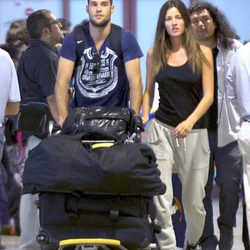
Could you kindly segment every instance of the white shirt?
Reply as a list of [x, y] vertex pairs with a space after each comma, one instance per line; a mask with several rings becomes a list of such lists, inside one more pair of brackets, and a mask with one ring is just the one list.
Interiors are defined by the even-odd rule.
[[7, 52], [1, 49], [0, 50], [0, 126], [2, 126], [4, 119], [6, 106], [8, 102], [18, 102], [20, 101], [20, 97], [19, 86], [16, 71], [14, 64], [12, 60]]
[[[235, 84], [231, 84], [231, 93], [236, 99], [238, 104], [237, 106], [240, 116], [241, 120], [248, 119], [250, 122], [250, 42], [249, 42], [240, 49], [239, 49], [237, 53], [233, 56], [231, 65], [230, 66], [227, 77], [228, 79], [232, 79]], [[231, 96], [227, 96], [227, 98], [231, 98]]]
[[231, 49], [225, 49], [221, 48], [220, 44], [216, 45], [219, 50], [216, 60], [218, 83], [218, 142], [218, 146], [222, 147], [238, 139], [238, 132], [240, 128], [240, 119], [239, 115], [238, 110], [235, 106], [235, 102], [237, 102], [234, 97], [232, 98], [226, 98], [226, 96], [229, 96], [231, 91], [231, 85], [235, 83], [233, 79], [227, 79], [227, 73], [229, 69], [231, 63], [232, 57], [236, 52], [242, 45], [239, 41], [235, 40]]

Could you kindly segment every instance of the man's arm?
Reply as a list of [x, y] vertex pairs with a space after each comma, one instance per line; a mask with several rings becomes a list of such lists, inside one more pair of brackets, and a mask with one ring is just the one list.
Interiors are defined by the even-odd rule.
[[58, 125], [62, 127], [64, 121], [68, 114], [68, 107], [69, 97], [68, 93], [69, 87], [69, 83], [71, 79], [74, 67], [74, 62], [70, 60], [60, 57], [58, 67], [56, 83], [55, 88], [55, 96], [56, 104], [58, 112], [58, 121], [57, 119]]
[[6, 106], [5, 113], [5, 115], [17, 115], [17, 114], [19, 111], [19, 102], [8, 102]]
[[135, 59], [134, 59], [125, 63], [125, 66], [126, 72], [130, 87], [130, 107], [135, 111], [138, 116], [140, 111], [142, 100], [142, 82], [140, 64], [140, 60], [141, 59], [137, 58]]
[[250, 99], [249, 95], [250, 89], [250, 62], [249, 58], [250, 52], [250, 42], [249, 44], [249, 52], [246, 51], [245, 47], [240, 48], [232, 57], [226, 76], [227, 80], [227, 87], [226, 98], [230, 100], [234, 100], [234, 102], [230, 102], [235, 106], [235, 108], [239, 113], [242, 120], [250, 117]]
[[250, 58], [249, 60], [250, 52], [250, 43], [246, 46], [239, 50], [239, 53], [235, 55], [237, 58], [235, 66], [236, 77], [235, 81], [237, 98], [239, 106], [241, 119], [245, 120], [245, 119], [249, 120], [250, 118], [250, 94], [249, 96], [250, 90]]
[[46, 99], [49, 106], [50, 112], [55, 121], [58, 122], [58, 112], [56, 102], [55, 95], [50, 95], [49, 97], [48, 95]]

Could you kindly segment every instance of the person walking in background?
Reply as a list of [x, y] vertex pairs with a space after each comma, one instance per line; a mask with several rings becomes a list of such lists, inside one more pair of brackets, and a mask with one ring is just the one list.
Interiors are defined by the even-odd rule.
[[243, 157], [243, 166], [244, 186], [244, 190], [246, 206], [246, 231], [247, 235], [243, 235], [243, 239], [245, 250], [250, 250], [250, 241], [249, 243], [250, 235], [250, 171], [250, 94], [249, 96], [250, 90], [250, 42], [248, 42], [233, 55], [231, 63], [227, 74], [227, 78], [229, 81], [228, 91], [226, 97], [229, 101], [234, 100], [233, 104], [234, 104], [240, 115], [241, 120], [241, 124], [238, 136], [239, 147]]
[[[19, 223], [19, 208], [21, 192], [21, 177], [23, 169], [22, 167], [25, 158], [24, 153], [24, 148], [23, 143], [25, 140], [23, 137], [21, 132], [16, 129], [17, 128], [16, 123], [18, 115], [12, 116], [5, 119], [5, 141], [2, 158], [2, 164], [6, 173], [7, 185], [8, 192], [6, 194], [7, 200], [6, 205], [6, 209], [2, 208], [1, 212], [5, 213], [5, 222], [6, 226], [10, 227], [10, 234], [19, 234], [20, 230]], [[26, 19], [20, 19], [12, 21], [7, 31], [6, 36], [5, 43], [1, 44], [1, 48], [8, 52], [17, 70], [19, 60], [21, 55], [23, 51], [27, 48], [30, 37], [26, 27]]]
[[[73, 31], [65, 37], [62, 47], [60, 51], [60, 55], [55, 93], [57, 105], [59, 113], [59, 125], [62, 126], [65, 119], [68, 114], [68, 108], [69, 96], [68, 94], [69, 84], [73, 73], [75, 94], [72, 107], [91, 106], [123, 106], [127, 107], [129, 102], [131, 107], [138, 115], [140, 110], [142, 97], [142, 85], [140, 65], [140, 59], [143, 55], [141, 50], [134, 36], [129, 32], [122, 28], [111, 26], [111, 15], [114, 11], [113, 0], [89, 0], [86, 9], [89, 15], [89, 21], [82, 28], [81, 32], [83, 32], [85, 40], [81, 39], [76, 42], [76, 35]], [[77, 60], [77, 52], [79, 44], [83, 47], [79, 58]], [[120, 53], [114, 48], [120, 48]]]
[[237, 36], [223, 13], [216, 7], [209, 3], [201, 1], [196, 1], [189, 9], [194, 33], [197, 40], [200, 44], [207, 46], [212, 49], [214, 61], [214, 73], [215, 83], [214, 102], [208, 112], [209, 125], [208, 127], [209, 143], [211, 152], [210, 163], [209, 176], [206, 188], [206, 196], [204, 200], [204, 204], [206, 211], [206, 220], [203, 234], [200, 240], [203, 249], [215, 250], [218, 243], [217, 237], [214, 234], [212, 198], [212, 194], [214, 175], [214, 165], [216, 165], [216, 176], [215, 181], [220, 188], [219, 199], [219, 209], [220, 213], [217, 221], [220, 232], [219, 247], [220, 250], [230, 250], [233, 246], [233, 227], [236, 226], [236, 215], [239, 203], [242, 177], [242, 160], [237, 141], [237, 134], [239, 130], [239, 115], [233, 104], [234, 100], [225, 98], [229, 91], [226, 76], [231, 60], [232, 55], [242, 46], [240, 42], [236, 40]]
[[[32, 97], [42, 98], [47, 102], [50, 112], [56, 122], [58, 117], [54, 94], [54, 88], [56, 80], [56, 75], [58, 63], [58, 57], [55, 45], [62, 42], [63, 38], [61, 30], [61, 26], [58, 22], [55, 17], [50, 11], [44, 9], [33, 12], [27, 19], [27, 28], [31, 38], [29, 46], [21, 56], [17, 70], [22, 101]], [[20, 207], [20, 225], [21, 229], [20, 248], [23, 250], [37, 250], [41, 248], [36, 241], [36, 237], [38, 233], [38, 210], [35, 204], [36, 195], [26, 194], [24, 189], [23, 192]], [[32, 134], [28, 139], [26, 150], [27, 153], [37, 145], [42, 140]]]
[[[20, 95], [18, 82], [15, 68], [13, 63], [8, 53], [0, 48], [0, 76], [1, 74], [0, 87], [1, 90], [0, 95], [0, 165], [1, 163], [2, 156], [4, 145], [5, 140], [4, 131], [4, 120], [5, 116], [14, 115], [18, 113], [19, 109]], [[0, 196], [4, 195], [5, 191], [3, 186], [2, 179], [0, 182]], [[1, 235], [0, 237], [0, 249], [4, 249], [4, 247], [1, 243]], [[1, 229], [1, 220], [0, 222], [0, 231]], [[3, 169], [0, 167], [0, 171]], [[1, 172], [0, 176], [2, 176]]]
[[167, 188], [166, 194], [155, 198], [157, 213], [157, 220], [162, 228], [161, 232], [156, 236], [161, 250], [176, 249], [176, 241], [171, 219], [171, 209], [173, 197], [172, 180], [172, 173], [177, 172], [183, 188], [182, 197], [187, 226], [184, 249], [200, 249], [198, 242], [203, 230], [205, 219], [205, 212], [203, 201], [208, 174], [209, 160], [210, 155], [208, 141], [206, 120], [204, 115], [213, 101], [213, 66], [212, 53], [210, 49], [200, 45], [196, 42], [192, 32], [191, 22], [187, 8], [181, 0], [169, 0], [161, 7], [156, 30], [154, 46], [148, 50], [147, 61], [146, 87], [143, 98], [142, 120], [145, 124], [149, 119], [149, 114], [154, 97], [154, 86], [156, 81], [159, 85], [159, 107], [155, 113], [155, 117], [149, 130], [148, 142], [156, 154], [158, 166], [161, 172], [161, 177]]
[[9, 53], [14, 63], [16, 68], [17, 68], [18, 64], [18, 62], [23, 51], [27, 48], [30, 38], [28, 31], [26, 27], [26, 19], [18, 19], [20, 20], [16, 20], [11, 23], [9, 28], [7, 31], [6, 37], [5, 44], [1, 45], [1, 47]]
[[68, 19], [64, 18], [57, 18], [57, 20], [61, 25], [61, 30], [63, 34], [64, 37], [69, 33], [72, 31], [72, 24]]

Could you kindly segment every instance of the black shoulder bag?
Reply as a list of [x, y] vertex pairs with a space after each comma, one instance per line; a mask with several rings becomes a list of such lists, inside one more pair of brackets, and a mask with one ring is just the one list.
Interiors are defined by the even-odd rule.
[[46, 98], [34, 97], [28, 97], [30, 98], [26, 98], [21, 102], [20, 107], [20, 111], [18, 115], [17, 124], [19, 130], [28, 134], [36, 136], [41, 139], [47, 138], [53, 128], [54, 121], [50, 112], [50, 110], [46, 100]]

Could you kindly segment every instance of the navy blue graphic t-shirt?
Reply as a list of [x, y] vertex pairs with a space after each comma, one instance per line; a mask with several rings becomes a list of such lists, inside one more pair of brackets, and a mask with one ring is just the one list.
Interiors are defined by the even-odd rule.
[[[122, 106], [127, 107], [129, 99], [129, 84], [126, 75], [124, 63], [143, 56], [143, 54], [134, 36], [129, 32], [122, 28], [121, 37], [122, 59], [118, 57], [115, 51], [112, 50], [109, 35], [106, 39], [97, 53], [94, 43], [88, 28], [85, 32], [84, 50], [81, 59], [81, 63], [77, 66], [74, 79], [75, 96], [74, 101], [74, 107], [89, 106]], [[76, 63], [77, 56], [76, 55], [76, 40], [73, 33], [69, 33], [65, 38], [59, 55]]]

